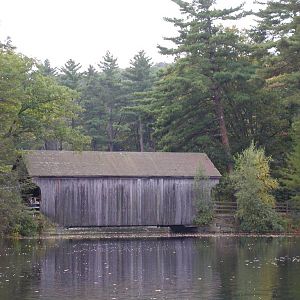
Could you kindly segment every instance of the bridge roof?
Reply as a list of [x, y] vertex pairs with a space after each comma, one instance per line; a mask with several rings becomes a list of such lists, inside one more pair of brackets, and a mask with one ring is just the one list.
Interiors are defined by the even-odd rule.
[[89, 151], [76, 152], [72, 151], [32, 151], [25, 152], [24, 159], [29, 175], [33, 177], [101, 177], [105, 176], [114, 177], [193, 177], [200, 173], [204, 176], [211, 177], [220, 177], [222, 176], [205, 153], [184, 153], [162, 152], [111, 152]]

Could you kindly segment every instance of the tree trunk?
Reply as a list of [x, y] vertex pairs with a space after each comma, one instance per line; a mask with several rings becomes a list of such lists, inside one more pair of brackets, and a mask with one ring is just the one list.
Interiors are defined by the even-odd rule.
[[109, 107], [109, 115], [108, 130], [108, 134], [109, 142], [108, 147], [109, 145], [109, 151], [111, 151], [111, 153], [114, 149], [113, 148], [113, 126], [112, 113], [112, 109], [113, 108]]
[[95, 151], [97, 150], [97, 144], [95, 138], [92, 138], [91, 147], [92, 145], [92, 150]]
[[229, 173], [232, 172], [233, 168], [232, 161], [231, 162], [232, 157], [231, 153], [231, 149], [228, 136], [228, 131], [227, 131], [225, 119], [224, 114], [224, 110], [221, 97], [221, 93], [218, 87], [216, 87], [213, 91], [213, 99], [215, 106], [217, 117], [219, 122], [219, 126], [222, 145], [223, 145], [228, 161], [227, 166], [227, 170]]
[[140, 152], [144, 152], [144, 148], [143, 133], [143, 128], [142, 119], [140, 115], [139, 116], [138, 120], [139, 124], [139, 140], [140, 148]]

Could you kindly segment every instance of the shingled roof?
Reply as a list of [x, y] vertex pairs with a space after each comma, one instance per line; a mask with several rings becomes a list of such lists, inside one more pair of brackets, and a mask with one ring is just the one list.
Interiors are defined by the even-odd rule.
[[31, 177], [95, 177], [100, 176], [127, 177], [194, 177], [200, 168], [206, 177], [220, 177], [221, 175], [206, 154], [200, 153], [182, 153], [160, 152], [111, 152], [89, 151], [78, 152], [68, 151], [28, 151], [23, 155], [28, 172]]

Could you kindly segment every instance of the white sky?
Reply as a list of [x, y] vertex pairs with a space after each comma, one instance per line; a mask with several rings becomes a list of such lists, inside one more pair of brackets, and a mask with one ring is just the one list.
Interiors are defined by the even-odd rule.
[[[120, 67], [127, 67], [130, 59], [140, 50], [145, 50], [148, 55], [153, 58], [153, 62], [170, 61], [167, 57], [159, 55], [157, 45], [168, 45], [163, 40], [164, 36], [174, 36], [176, 32], [170, 23], [164, 22], [163, 17], [179, 17], [179, 8], [170, 0], [34, 0], [0, 0], [0, 40], [4, 40], [8, 36], [12, 37], [13, 44], [17, 46], [18, 51], [28, 56], [43, 60], [48, 58], [53, 66], [61, 67], [70, 57], [85, 67], [90, 64], [94, 65], [100, 61], [107, 50], [111, 51], [118, 59]], [[246, 1], [246, 8], [251, 8], [253, 0], [218, 0], [218, 4], [223, 7], [234, 6]], [[244, 22], [240, 26], [249, 25], [250, 21]]]

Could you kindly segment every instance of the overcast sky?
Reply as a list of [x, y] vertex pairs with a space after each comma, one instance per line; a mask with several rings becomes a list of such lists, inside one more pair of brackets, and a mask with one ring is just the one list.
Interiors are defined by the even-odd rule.
[[[108, 49], [116, 56], [121, 67], [127, 67], [130, 59], [140, 50], [144, 49], [149, 56], [153, 58], [153, 62], [169, 61], [171, 60], [158, 54], [157, 45], [167, 45], [163, 40], [163, 36], [174, 36], [176, 32], [170, 23], [163, 21], [163, 17], [172, 17], [179, 16], [178, 7], [170, 0], [35, 0], [0, 0], [0, 39], [10, 36], [20, 52], [29, 56], [42, 60], [49, 59], [53, 66], [61, 67], [70, 57], [85, 67], [90, 64], [94, 65], [100, 61]], [[253, 0], [218, 0], [219, 6], [234, 6], [242, 2], [246, 2], [247, 9], [252, 7]], [[239, 25], [249, 25], [250, 20]]]

